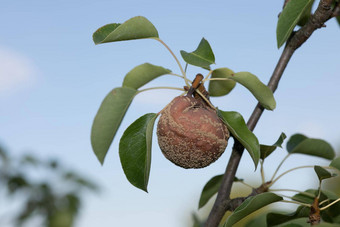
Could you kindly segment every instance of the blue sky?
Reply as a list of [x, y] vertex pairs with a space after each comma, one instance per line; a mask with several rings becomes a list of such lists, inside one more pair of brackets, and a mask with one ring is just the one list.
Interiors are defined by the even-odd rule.
[[[207, 39], [214, 50], [216, 61], [214, 68], [228, 67], [236, 71], [248, 71], [258, 76], [264, 83], [268, 81], [282, 50], [277, 50], [275, 34], [277, 17], [282, 7], [282, 1], [184, 1], [143, 1], [130, 0], [117, 2], [100, 0], [96, 1], [22, 1], [2, 0], [0, 11], [0, 143], [15, 156], [29, 151], [43, 158], [56, 157], [72, 168], [98, 181], [103, 188], [102, 194], [88, 196], [77, 226], [84, 227], [97, 226], [160, 226], [186, 226], [191, 212], [196, 210], [201, 189], [212, 176], [223, 173], [230, 153], [231, 145], [219, 160], [207, 168], [196, 170], [185, 170], [173, 165], [164, 158], [155, 142], [153, 146], [152, 163], [148, 194], [133, 187], [126, 180], [119, 162], [118, 152], [118, 141], [125, 128], [137, 118], [147, 112], [157, 112], [180, 92], [172, 91], [145, 92], [134, 100], [116, 136], [103, 167], [99, 163], [92, 152], [90, 142], [90, 130], [93, 119], [102, 100], [112, 88], [120, 86], [126, 73], [135, 66], [147, 62], [179, 72], [178, 66], [163, 46], [152, 40], [142, 40], [94, 46], [91, 34], [99, 27], [107, 23], [122, 22], [134, 16], [141, 15], [147, 17], [157, 28], [161, 37], [180, 58], [179, 50], [193, 51], [203, 36]], [[297, 132], [313, 137], [326, 139], [335, 147], [339, 147], [340, 135], [338, 119], [340, 98], [339, 46], [340, 28], [333, 19], [327, 23], [327, 27], [317, 31], [305, 45], [297, 51], [290, 62], [276, 93], [277, 107], [273, 112], [265, 112], [255, 130], [260, 142], [270, 144], [283, 132], [289, 136]], [[211, 100], [221, 109], [239, 111], [247, 120], [257, 102], [242, 86], [237, 86], [230, 96]], [[258, 177], [258, 173], [254, 173], [249, 154], [244, 154], [237, 176], [250, 180]], [[181, 79], [165, 76], [151, 82], [150, 86], [183, 86]], [[315, 159], [296, 156], [286, 167], [320, 161]], [[315, 184], [317, 179], [301, 178], [290, 184], [297, 188]], [[266, 163], [269, 175], [273, 170], [272, 164], [284, 156], [279, 152]], [[197, 72], [207, 73], [198, 68], [190, 67], [188, 71], [192, 79]]]

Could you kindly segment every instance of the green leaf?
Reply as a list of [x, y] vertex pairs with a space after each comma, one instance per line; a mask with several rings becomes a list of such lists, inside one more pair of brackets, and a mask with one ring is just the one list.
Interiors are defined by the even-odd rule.
[[70, 226], [73, 226], [74, 224], [75, 214], [73, 214], [69, 207], [62, 207], [58, 209], [55, 209], [52, 213], [48, 218], [46, 224], [46, 226], [53, 227]]
[[137, 90], [130, 88], [123, 87], [119, 87], [114, 89], [106, 96], [101, 105], [96, 115], [92, 126], [91, 135], [91, 141], [92, 147], [94, 152], [101, 164], [103, 164], [106, 155], [115, 135], [128, 108], [137, 92]]
[[288, 223], [284, 225], [283, 225], [279, 227], [309, 227], [309, 224], [305, 223], [306, 224], [301, 225], [301, 223], [289, 222], [291, 223]]
[[340, 16], [337, 16], [336, 19], [340, 27]]
[[275, 109], [276, 105], [276, 102], [273, 95], [272, 91], [264, 84], [254, 75], [248, 72], [240, 72], [233, 74], [230, 78], [239, 83], [248, 89], [261, 104], [265, 109], [271, 110]]
[[230, 79], [230, 78], [234, 72], [231, 69], [227, 68], [218, 68], [220, 69], [215, 69], [212, 73], [211, 78], [224, 78], [229, 80], [213, 80], [209, 82], [209, 84], [208, 91], [210, 96], [223, 96], [229, 93], [235, 87], [236, 83], [234, 80]]
[[[254, 75], [248, 72], [240, 72], [233, 74], [231, 70], [227, 68], [219, 68], [212, 71], [212, 76], [216, 78], [226, 78], [239, 83], [248, 89], [261, 104], [265, 108], [269, 110], [273, 110], [276, 106], [276, 102], [273, 95], [272, 91], [264, 84]], [[216, 91], [211, 89], [209, 84], [209, 92], [212, 90], [213, 92], [213, 96], [219, 96], [227, 94], [232, 90], [235, 85], [229, 81], [211, 81], [210, 83], [214, 82], [213, 85]], [[216, 85], [220, 82], [220, 86]]]
[[[25, 176], [23, 174], [19, 173], [18, 174], [14, 174], [9, 176], [6, 176], [7, 184], [7, 189], [10, 194], [14, 193], [21, 190], [32, 187], [28, 181], [27, 181]], [[2, 186], [3, 188], [4, 184], [2, 181]], [[5, 182], [6, 184], [6, 181]]]
[[136, 89], [138, 89], [147, 83], [156, 78], [163, 75], [168, 74], [172, 71], [159, 66], [158, 66], [147, 63], [144, 63], [134, 68], [129, 72], [126, 75], [123, 82], [123, 87], [130, 87]]
[[250, 220], [244, 225], [242, 226], [247, 227], [260, 227], [267, 226], [266, 217], [266, 213], [261, 214], [255, 216], [257, 217], [255, 217], [250, 218]]
[[241, 178], [234, 177], [233, 183], [234, 182], [243, 182], [245, 180]]
[[203, 207], [210, 199], [211, 197], [217, 193], [222, 181], [223, 175], [222, 173], [221, 175], [219, 175], [215, 176], [208, 181], [204, 187], [201, 194], [199, 202], [199, 209]]
[[215, 63], [215, 57], [210, 45], [206, 39], [202, 38], [201, 43], [200, 41], [199, 45], [196, 50], [190, 53], [187, 52], [182, 50], [180, 52], [182, 57], [186, 63], [204, 68], [209, 70], [210, 69], [210, 65]]
[[285, 223], [286, 222], [303, 217], [308, 217], [310, 212], [310, 208], [308, 207], [303, 206], [299, 206], [295, 212], [287, 214], [277, 213], [268, 213], [267, 216], [267, 225], [270, 226], [274, 226]]
[[93, 35], [93, 40], [95, 44], [100, 44], [110, 42], [122, 41], [139, 39], [152, 38], [158, 38], [158, 32], [152, 23], [146, 18], [141, 16], [131, 18], [122, 24], [116, 23], [108, 24], [98, 29]]
[[277, 41], [277, 45], [279, 49], [287, 40], [291, 34], [294, 28], [305, 13], [313, 2], [313, 0], [290, 0], [285, 7], [279, 17], [276, 30]]
[[[289, 221], [281, 225], [277, 225], [277, 227], [310, 227], [311, 225], [307, 222], [308, 220], [308, 218], [304, 217], [300, 218], [298, 218], [291, 221]], [[328, 223], [323, 221], [320, 223], [316, 225], [319, 227], [340, 227], [340, 225], [338, 224], [332, 223]]]
[[308, 138], [300, 134], [297, 134], [292, 137], [288, 142], [287, 147], [288, 152], [292, 154], [295, 153], [305, 154], [308, 155], [315, 156], [331, 160], [333, 159], [335, 155], [335, 151], [333, 149], [330, 144], [325, 141], [320, 139], [316, 139]]
[[203, 224], [200, 220], [196, 213], [193, 213], [192, 216], [193, 222], [194, 220], [193, 227], [203, 227]]
[[120, 159], [124, 172], [127, 178], [131, 184], [147, 192], [147, 188], [150, 170], [151, 158], [151, 153], [152, 135], [154, 123], [158, 115], [154, 113], [150, 113], [144, 115], [131, 124], [125, 131], [120, 141], [119, 147], [119, 151]]
[[231, 111], [224, 111], [218, 110], [218, 114], [223, 121], [227, 126], [232, 135], [244, 146], [250, 155], [253, 160], [256, 169], [260, 156], [260, 146], [257, 138], [248, 128], [242, 116], [242, 115], [237, 112]]
[[248, 198], [237, 208], [235, 210], [228, 218], [224, 224], [224, 227], [227, 227], [232, 226], [239, 221], [248, 215], [258, 210], [263, 207], [275, 202], [277, 202], [283, 200], [283, 198], [273, 193], [269, 192], [265, 192], [257, 195], [256, 196], [252, 196]]
[[261, 143], [260, 148], [261, 154], [260, 158], [263, 160], [271, 154], [277, 147], [281, 147], [282, 149], [282, 144], [284, 141], [286, 137], [285, 133], [281, 133], [280, 137], [278, 139], [274, 144], [270, 146], [271, 145], [262, 145]]
[[336, 223], [333, 223], [323, 222], [319, 224], [318, 223], [318, 227], [340, 227], [340, 224]]
[[[322, 190], [322, 195], [326, 196], [325, 197], [326, 200], [326, 198], [332, 200], [330, 201], [335, 200], [339, 199], [339, 195], [338, 195], [334, 192], [326, 190]], [[323, 199], [322, 197], [321, 199]]]
[[[318, 192], [318, 191], [314, 189], [309, 189], [304, 191], [306, 192], [304, 193], [300, 193], [296, 194], [292, 197], [292, 201], [293, 200], [304, 203], [308, 204], [312, 204], [314, 200], [314, 197], [316, 197]], [[310, 194], [312, 195], [309, 195]], [[313, 195], [315, 196], [312, 196]]]
[[330, 164], [330, 166], [335, 168], [340, 171], [340, 157], [338, 157], [333, 160], [332, 161]]
[[308, 138], [308, 137], [305, 136], [301, 134], [294, 134], [294, 135], [290, 137], [287, 143], [286, 148], [289, 154], [290, 153], [291, 153], [297, 145], [298, 145], [304, 140]]
[[1, 159], [3, 163], [7, 163], [9, 159], [8, 158], [7, 152], [5, 152], [1, 146], [0, 148], [0, 161]]
[[298, 25], [301, 27], [305, 25], [308, 21], [312, 13], [312, 9], [314, 2], [314, 0], [312, 0], [312, 2], [307, 6], [309, 7], [306, 7], [303, 13], [300, 18], [300, 19], [297, 24]]
[[323, 168], [319, 166], [314, 166], [314, 169], [318, 177], [320, 182], [325, 179], [333, 177], [333, 176], [330, 172]]
[[[201, 194], [199, 202], [199, 209], [206, 205], [207, 203], [211, 198], [213, 196], [217, 193], [222, 182], [223, 174], [215, 176], [208, 181], [204, 187]], [[234, 182], [239, 182], [244, 180], [236, 177], [234, 177]]]

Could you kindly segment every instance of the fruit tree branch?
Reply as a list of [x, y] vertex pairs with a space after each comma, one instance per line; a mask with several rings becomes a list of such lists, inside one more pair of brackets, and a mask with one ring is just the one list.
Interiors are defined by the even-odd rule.
[[[288, 63], [295, 51], [297, 49], [311, 36], [313, 32], [319, 28], [323, 27], [325, 22], [332, 17], [333, 12], [331, 6], [333, 0], [321, 0], [315, 12], [306, 24], [296, 32], [292, 34], [285, 47], [278, 62], [268, 83], [268, 87], [274, 92], [277, 89], [279, 82]], [[240, 203], [234, 203], [230, 198], [231, 187], [241, 158], [244, 150], [244, 147], [236, 140], [235, 140], [230, 159], [223, 177], [221, 185], [218, 192], [217, 197], [204, 227], [217, 227], [222, 219], [226, 211], [235, 209], [236, 207], [232, 205]], [[264, 108], [258, 103], [247, 123], [248, 128], [253, 131], [264, 110]]]

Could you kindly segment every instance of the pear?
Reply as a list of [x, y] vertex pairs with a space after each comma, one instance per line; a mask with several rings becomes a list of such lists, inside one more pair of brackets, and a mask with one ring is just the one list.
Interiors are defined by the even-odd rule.
[[187, 95], [188, 96], [178, 96], [171, 101], [162, 112], [157, 127], [157, 135], [160, 148], [165, 157], [172, 162], [177, 165], [184, 168], [202, 168], [207, 166], [214, 162], [221, 156], [228, 144], [229, 132], [226, 126], [217, 115], [216, 110], [213, 109], [200, 100]]

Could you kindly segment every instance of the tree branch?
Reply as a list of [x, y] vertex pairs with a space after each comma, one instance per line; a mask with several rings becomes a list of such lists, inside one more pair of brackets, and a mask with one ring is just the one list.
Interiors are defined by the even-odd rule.
[[334, 7], [332, 16], [335, 17], [336, 17], [340, 16], [340, 0]]
[[[277, 89], [279, 82], [288, 63], [295, 51], [297, 49], [310, 37], [315, 30], [322, 27], [326, 21], [333, 16], [331, 6], [332, 0], [321, 0], [314, 14], [310, 18], [306, 25], [301, 28], [295, 33], [293, 33], [291, 37], [287, 42], [285, 47], [278, 62], [268, 83], [268, 86], [273, 92]], [[214, 204], [204, 227], [217, 227], [222, 219], [226, 211], [233, 210], [240, 205], [240, 201], [244, 202], [244, 199], [237, 202], [230, 199], [230, 194], [233, 181], [241, 158], [244, 150], [244, 148], [236, 139], [235, 141], [231, 156], [224, 175]], [[264, 110], [264, 108], [258, 103], [247, 123], [248, 128], [253, 131]]]

